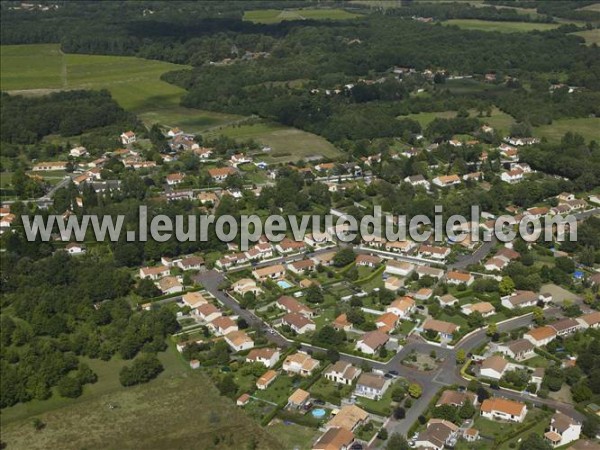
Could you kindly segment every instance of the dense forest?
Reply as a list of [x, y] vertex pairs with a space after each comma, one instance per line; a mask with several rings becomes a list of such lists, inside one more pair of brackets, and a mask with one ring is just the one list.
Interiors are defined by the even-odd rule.
[[99, 91], [64, 91], [40, 97], [32, 97], [12, 96], [2, 93], [0, 99], [0, 113], [2, 117], [0, 132], [1, 140], [8, 143], [19, 144], [32, 144], [38, 142], [45, 136], [52, 134], [60, 134], [67, 137], [81, 134], [85, 131], [110, 125], [118, 125], [123, 129], [133, 129], [137, 123], [135, 116], [124, 111], [112, 98], [109, 92], [105, 90]]

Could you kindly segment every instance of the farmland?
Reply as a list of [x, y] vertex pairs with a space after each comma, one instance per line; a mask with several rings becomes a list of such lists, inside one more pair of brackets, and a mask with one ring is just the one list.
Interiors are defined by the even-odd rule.
[[191, 109], [179, 106], [180, 99], [185, 90], [160, 80], [160, 76], [165, 72], [186, 68], [186, 66], [132, 57], [65, 54], [61, 52], [58, 44], [0, 46], [1, 66], [1, 90], [27, 95], [39, 95], [62, 89], [108, 89], [118, 103], [126, 109], [136, 112], [146, 124], [156, 123], [183, 127], [193, 133], [209, 127], [230, 122], [239, 118], [238, 116]]
[[535, 136], [547, 138], [549, 142], [559, 142], [565, 133], [570, 131], [581, 134], [587, 141], [592, 140], [600, 141], [600, 118], [580, 118], [578, 119], [564, 119], [554, 120], [552, 124], [534, 128], [533, 132]]
[[292, 128], [266, 122], [260, 121], [252, 124], [244, 124], [228, 126], [214, 129], [204, 135], [211, 138], [223, 135], [236, 139], [245, 140], [253, 139], [265, 146], [271, 147], [272, 151], [265, 153], [264, 160], [271, 163], [284, 162], [320, 155], [326, 157], [336, 157], [340, 152], [328, 141], [316, 135]]
[[[509, 115], [494, 107], [489, 118], [484, 113], [483, 117], [479, 117], [481, 121], [498, 130], [508, 132], [511, 126], [514, 122], [514, 119]], [[451, 118], [456, 117], [457, 111], [444, 111], [442, 112], [427, 112], [412, 114], [405, 116], [399, 116], [399, 118], [406, 118], [416, 120], [424, 128], [436, 118]], [[478, 111], [473, 110], [469, 110], [470, 117], [478, 117]]]
[[554, 29], [558, 27], [558, 24], [533, 23], [531, 22], [504, 22], [468, 19], [453, 19], [442, 22], [447, 25], [455, 25], [463, 29], [481, 31], [488, 31], [510, 33], [518, 32], [543, 31]]
[[573, 34], [584, 38], [587, 45], [591, 45], [593, 44], [600, 45], [600, 29], [591, 29], [593, 30], [589, 30], [577, 32], [573, 33]]
[[248, 21], [265, 24], [278, 23], [287, 20], [345, 20], [359, 17], [359, 15], [340, 9], [309, 9], [283, 10], [265, 9], [267, 10], [256, 10], [246, 11], [243, 20]]

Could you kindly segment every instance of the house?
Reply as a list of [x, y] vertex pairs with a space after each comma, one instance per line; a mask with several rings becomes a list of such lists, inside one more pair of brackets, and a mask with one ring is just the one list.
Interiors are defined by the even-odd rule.
[[392, 312], [387, 312], [375, 318], [375, 324], [377, 327], [378, 331], [386, 333], [390, 333], [395, 329], [398, 324], [400, 317]]
[[326, 242], [331, 241], [331, 239], [328, 233], [324, 233], [317, 231], [313, 233], [307, 233], [304, 237], [304, 242], [308, 245], [312, 247], [316, 247], [321, 244], [325, 244]]
[[548, 326], [542, 326], [544, 327], [535, 328], [530, 330], [523, 335], [523, 337], [532, 343], [536, 347], [540, 347], [546, 345], [557, 337], [556, 331], [552, 328]]
[[348, 429], [331, 427], [312, 445], [312, 450], [346, 450], [350, 449], [354, 440], [354, 434], [350, 431]]
[[157, 280], [162, 277], [170, 275], [170, 269], [165, 266], [157, 266], [153, 267], [146, 267], [140, 268], [139, 274], [140, 278], [148, 278], [152, 280]]
[[352, 329], [352, 323], [348, 321], [346, 313], [341, 313], [331, 324], [335, 329], [339, 331], [340, 330], [348, 331]]
[[184, 271], [189, 270], [200, 270], [204, 268], [204, 258], [197, 256], [189, 256], [182, 259], [175, 264]]
[[224, 316], [219, 316], [212, 321], [207, 324], [209, 329], [217, 336], [222, 336], [238, 330], [238, 325], [230, 317]]
[[385, 273], [396, 275], [400, 276], [405, 277], [411, 274], [415, 270], [415, 265], [407, 262], [392, 260], [386, 260], [384, 272]]
[[415, 299], [424, 301], [429, 299], [433, 294], [433, 290], [429, 288], [422, 288], [415, 292], [413, 295]]
[[268, 279], [275, 279], [283, 277], [285, 274], [285, 268], [281, 263], [273, 265], [255, 269], [252, 272], [253, 277], [257, 280], [262, 282]]
[[245, 406], [249, 402], [251, 398], [249, 394], [247, 393], [243, 393], [236, 401], [236, 405], [239, 406]]
[[460, 272], [456, 271], [448, 271], [446, 275], [446, 280], [448, 284], [455, 285], [465, 284], [465, 285], [469, 286], [474, 282], [474, 277], [469, 273]]
[[494, 351], [501, 353], [517, 361], [523, 361], [529, 359], [535, 355], [534, 351], [535, 347], [532, 342], [526, 339], [520, 339], [518, 340], [495, 346]]
[[372, 373], [362, 373], [358, 379], [355, 391], [355, 395], [377, 400], [381, 399], [391, 382], [392, 381], [382, 376]]
[[509, 364], [504, 358], [500, 356], [495, 355], [484, 359], [480, 367], [480, 376], [496, 380], [499, 380], [503, 375], [507, 368]]
[[505, 260], [501, 258], [494, 256], [485, 262], [484, 266], [485, 270], [490, 271], [500, 271], [505, 268], [508, 264], [509, 263]]
[[296, 274], [301, 274], [305, 272], [309, 272], [314, 270], [316, 266], [315, 262], [310, 259], [303, 259], [305, 260], [296, 261], [291, 263], [287, 265], [288, 270]]
[[242, 296], [251, 291], [256, 296], [263, 292], [262, 289], [259, 288], [254, 280], [247, 278], [243, 278], [231, 284], [231, 289], [236, 293]]
[[444, 275], [444, 271], [445, 270], [427, 266], [417, 266], [416, 270], [415, 271], [419, 276], [420, 277], [425, 276], [429, 276], [438, 280], [440, 280]]
[[310, 308], [292, 297], [288, 296], [281, 296], [276, 302], [276, 306], [280, 309], [284, 310], [288, 313], [297, 313], [302, 315], [308, 318], [312, 318], [314, 315], [314, 311]]
[[[403, 240], [395, 240], [393, 241], [387, 241], [383, 242], [384, 249], [389, 252], [398, 253], [407, 253], [417, 246], [413, 241]], [[393, 261], [395, 260], [390, 260]]]
[[316, 330], [316, 326], [314, 322], [303, 315], [299, 313], [293, 312], [287, 314], [283, 316], [282, 320], [282, 324], [289, 326], [292, 330], [298, 334], [302, 334]]
[[326, 371], [324, 374], [325, 378], [338, 384], [351, 385], [356, 378], [361, 374], [361, 369], [354, 366], [350, 363], [346, 361], [339, 360], [328, 369]]
[[278, 243], [275, 247], [277, 251], [283, 254], [294, 252], [300, 252], [305, 250], [307, 245], [302, 241], [295, 241], [288, 238], [284, 238], [281, 242]]
[[373, 268], [380, 264], [381, 262], [381, 258], [377, 257], [378, 256], [363, 254], [358, 254], [355, 260], [355, 264], [358, 266]]
[[436, 332], [442, 339], [452, 340], [455, 333], [459, 330], [459, 326], [452, 323], [433, 319], [427, 319], [423, 325], [423, 330]]
[[200, 159], [208, 159], [212, 156], [213, 150], [214, 149], [203, 147], [198, 147], [200, 148], [193, 149], [194, 154]]
[[308, 401], [311, 395], [306, 391], [302, 389], [296, 389], [290, 396], [287, 403], [286, 407], [291, 408], [302, 408]]
[[469, 315], [473, 313], [478, 312], [485, 318], [495, 314], [495, 307], [491, 303], [487, 302], [480, 302], [473, 304], [466, 304], [461, 307], [462, 314]]
[[65, 246], [65, 249], [69, 254], [74, 255], [83, 254], [86, 252], [86, 248], [84, 244], [76, 243], [78, 242], [71, 242]]
[[576, 421], [572, 418], [558, 411], [551, 418], [549, 431], [544, 434], [545, 439], [554, 447], [561, 447], [579, 439], [582, 427], [582, 424]]
[[451, 253], [451, 249], [447, 247], [431, 246], [423, 244], [419, 248], [418, 252], [419, 256], [423, 257], [423, 256], [441, 260], [445, 259]]
[[339, 411], [325, 426], [325, 428], [342, 428], [351, 431], [353, 431], [360, 426], [367, 422], [369, 418], [369, 414], [358, 406], [351, 404], [353, 405], [345, 405], [341, 407]]
[[387, 343], [389, 339], [388, 335], [378, 330], [374, 330], [366, 333], [361, 336], [358, 340], [356, 344], [356, 349], [361, 351], [364, 353], [372, 355], [376, 353], [379, 349]]
[[459, 300], [457, 298], [450, 294], [446, 294], [442, 296], [437, 296], [438, 301], [442, 307], [451, 306], [458, 304]]
[[527, 137], [507, 137], [509, 138], [505, 138], [505, 139], [509, 144], [518, 146], [531, 145], [539, 143], [541, 141], [537, 138]]
[[184, 291], [181, 281], [177, 277], [171, 276], [166, 277], [162, 278], [156, 282], [157, 286], [161, 290], [163, 294], [172, 294]]
[[64, 161], [58, 161], [54, 162], [39, 162], [32, 166], [32, 171], [40, 171], [63, 171], [67, 169], [68, 162]]
[[458, 175], [452, 174], [454, 175], [441, 176], [437, 177], [432, 180], [432, 183], [440, 187], [447, 187], [459, 184], [461, 183], [461, 179]]
[[520, 253], [510, 248], [506, 247], [502, 247], [501, 249], [496, 252], [495, 257], [497, 257], [505, 260], [509, 262], [512, 261], [516, 260], [521, 257]]
[[221, 182], [228, 178], [227, 177], [236, 173], [238, 172], [233, 168], [231, 167], [224, 167], [222, 168], [213, 168], [208, 170], [208, 174], [214, 181]]
[[278, 374], [275, 370], [269, 370], [259, 377], [256, 383], [256, 385], [259, 390], [263, 390], [267, 389], [270, 385], [276, 378]]
[[248, 163], [252, 162], [252, 158], [248, 156], [247, 156], [243, 153], [239, 153], [231, 156], [230, 161], [229, 159], [230, 164], [234, 167], [236, 167], [241, 164]]
[[121, 134], [120, 137], [122, 144], [125, 145], [131, 144], [136, 142], [136, 136], [134, 132], [132, 131], [126, 131]]
[[254, 345], [254, 341], [242, 330], [238, 330], [229, 333], [224, 336], [224, 338], [228, 345], [236, 352], [247, 350], [251, 349]]
[[206, 322], [211, 322], [218, 317], [222, 315], [221, 311], [211, 303], [207, 303], [201, 305], [196, 308], [195, 313], [200, 319]]
[[577, 331], [582, 327], [579, 321], [572, 318], [565, 318], [548, 325], [550, 327], [556, 331], [557, 336], [563, 336], [571, 334]]
[[395, 291], [399, 290], [400, 288], [404, 287], [404, 280], [403, 278], [399, 278], [395, 276], [393, 276], [384, 280], [384, 288], [388, 290]]
[[298, 352], [287, 356], [283, 363], [282, 369], [289, 374], [298, 374], [302, 376], [311, 376], [313, 372], [319, 365], [319, 361], [314, 359], [309, 355], [303, 352]]
[[395, 299], [386, 309], [386, 313], [392, 313], [401, 318], [405, 318], [409, 316], [414, 310], [416, 306], [415, 302], [411, 297], [403, 296]]
[[415, 187], [418, 186], [422, 186], [427, 189], [429, 189], [430, 185], [429, 181], [426, 180], [424, 176], [419, 174], [420, 175], [416, 175], [410, 176], [405, 177], [403, 181], [410, 184]]
[[596, 311], [591, 313], [580, 316], [577, 321], [581, 324], [582, 328], [596, 328], [600, 327], [600, 311]]
[[502, 173], [501, 176], [501, 180], [511, 184], [514, 184], [519, 182], [523, 180], [525, 172], [523, 170], [519, 169], [512, 169], [510, 170]]
[[82, 146], [78, 146], [70, 150], [70, 153], [69, 151], [70, 156], [76, 158], [86, 156], [88, 155], [88, 152], [86, 148]]
[[505, 296], [501, 297], [501, 301], [502, 305], [509, 309], [522, 308], [526, 307], [535, 306], [539, 299], [538, 295], [531, 291], [524, 291], [516, 291], [510, 295]]
[[280, 352], [278, 348], [262, 348], [258, 349], [254, 349], [250, 351], [246, 358], [246, 362], [253, 363], [258, 362], [269, 368], [276, 364], [280, 357]]
[[462, 179], [465, 181], [479, 181], [483, 179], [483, 173], [481, 172], [471, 172], [473, 173], [468, 173], [464, 175], [463, 175]]
[[463, 431], [463, 438], [468, 442], [473, 442], [477, 441], [480, 437], [480, 435], [479, 430], [478, 430], [474, 428], [468, 428]]
[[527, 406], [523, 403], [516, 401], [509, 400], [497, 397], [490, 398], [483, 401], [480, 410], [483, 417], [493, 420], [505, 420], [513, 422], [523, 422], [524, 419], [527, 413]]
[[451, 422], [439, 419], [430, 419], [425, 430], [419, 433], [416, 438], [415, 443], [415, 448], [425, 448], [439, 450], [444, 449], [447, 444], [451, 444], [456, 438], [458, 427]]
[[449, 406], [459, 407], [463, 406], [466, 402], [470, 402], [471, 404], [475, 404], [477, 400], [477, 396], [470, 392], [460, 392], [452, 390], [447, 390], [442, 393], [437, 402], [435, 406], [438, 407], [445, 405], [451, 405]]
[[533, 219], [540, 219], [548, 214], [549, 210], [549, 208], [545, 207], [534, 207], [527, 209], [524, 213], [524, 215], [529, 217]]
[[190, 292], [182, 295], [182, 300], [184, 304], [192, 309], [198, 308], [200, 306], [209, 303], [202, 294], [198, 292]]
[[333, 263], [334, 258], [336, 253], [335, 251], [331, 251], [331, 252], [320, 253], [313, 256], [311, 259], [317, 263], [317, 265], [327, 266], [331, 266]]
[[173, 174], [168, 174], [166, 177], [166, 181], [169, 186], [172, 186], [177, 185], [183, 182], [185, 178], [185, 174], [183, 173], [171, 173]]

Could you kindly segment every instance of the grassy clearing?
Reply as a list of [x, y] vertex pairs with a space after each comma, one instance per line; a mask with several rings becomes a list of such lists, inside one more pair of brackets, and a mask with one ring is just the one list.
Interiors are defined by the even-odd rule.
[[0, 75], [0, 90], [27, 89], [59, 89], [63, 87], [61, 76], [61, 69], [64, 63], [64, 57], [61, 53], [58, 44], [41, 44], [37, 45], [0, 45]]
[[533, 23], [531, 22], [509, 22], [491, 21], [471, 19], [453, 19], [442, 22], [445, 24], [450, 25], [455, 25], [463, 29], [481, 31], [512, 33], [517, 32], [544, 31], [558, 28], [558, 24]]
[[285, 423], [277, 419], [273, 421], [273, 423], [266, 428], [273, 435], [279, 437], [283, 445], [282, 448], [289, 449], [308, 450], [312, 448], [312, 443], [316, 440], [320, 433], [318, 430], [292, 423]]
[[287, 20], [345, 20], [359, 17], [361, 16], [341, 9], [308, 9], [286, 10], [264, 9], [266, 10], [256, 10], [246, 11], [242, 20], [258, 23], [267, 24], [278, 23]]
[[195, 134], [212, 127], [222, 126], [230, 122], [241, 120], [242, 116], [203, 110], [199, 110], [178, 106], [174, 106], [170, 108], [161, 108], [143, 112], [139, 114], [140, 119], [148, 126], [157, 123], [163, 126], [171, 128], [176, 126], [186, 131], [186, 132]]
[[583, 37], [585, 40], [587, 45], [591, 45], [593, 44], [600, 45], [600, 29], [591, 29], [593, 30], [589, 30], [572, 33], [572, 34]]
[[600, 3], [596, 3], [589, 5], [578, 9], [578, 10], [583, 11], [591, 11], [600, 12]]
[[296, 129], [276, 124], [264, 122], [227, 126], [211, 130], [203, 136], [213, 138], [219, 135], [224, 135], [235, 139], [244, 140], [253, 139], [265, 146], [271, 147], [271, 151], [265, 154], [263, 159], [270, 163], [282, 163], [315, 156], [319, 156], [331, 158], [337, 157], [341, 154], [333, 145], [323, 138], [313, 134]]
[[600, 141], [600, 118], [579, 118], [577, 119], [563, 119], [555, 120], [552, 124], [534, 128], [534, 135], [541, 138], [543, 137], [547, 138], [549, 142], [559, 142], [565, 133], [569, 131], [581, 134], [587, 141], [592, 140]]

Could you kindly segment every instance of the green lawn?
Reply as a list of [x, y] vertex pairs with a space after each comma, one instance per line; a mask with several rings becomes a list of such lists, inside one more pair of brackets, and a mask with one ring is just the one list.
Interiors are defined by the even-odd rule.
[[[508, 132], [514, 121], [513, 117], [503, 112], [497, 108], [494, 107], [489, 118], [484, 112], [482, 117], [478, 116], [478, 111], [474, 110], [469, 110], [470, 117], [475, 117], [497, 130]], [[424, 112], [397, 117], [402, 120], [406, 118], [416, 120], [424, 128], [436, 118], [442, 118], [446, 119], [456, 117], [457, 111], [444, 111], [440, 112]]]
[[401, 386], [401, 382], [405, 382], [403, 380], [399, 380], [389, 386], [380, 400], [374, 400], [363, 397], [357, 396], [357, 405], [359, 406], [363, 405], [368, 408], [369, 408], [370, 412], [375, 412], [379, 415], [384, 416], [389, 416], [391, 412], [392, 393], [396, 387]]
[[536, 30], [543, 31], [558, 28], [558, 24], [533, 23], [529, 22], [509, 22], [491, 21], [471, 19], [452, 19], [443, 22], [444, 24], [451, 25], [455, 25], [463, 29], [471, 30], [501, 32], [509, 33], [520, 32], [527, 32]]
[[253, 139], [265, 146], [271, 147], [271, 151], [259, 157], [269, 163], [277, 163], [293, 161], [313, 156], [320, 156], [330, 158], [334, 158], [342, 154], [332, 144], [323, 138], [316, 135], [293, 128], [266, 122], [260, 121], [256, 123], [226, 126], [213, 129], [203, 135], [204, 137], [213, 138], [219, 135], [224, 135], [235, 139], [244, 140]]
[[257, 390], [253, 395], [261, 399], [274, 403], [279, 403], [287, 399], [292, 392], [292, 378], [284, 374], [279, 374], [275, 381], [265, 390]]
[[361, 16], [341, 9], [307, 9], [285, 10], [265, 9], [263, 10], [252, 10], [244, 12], [243, 20], [258, 23], [267, 24], [278, 23], [287, 20], [323, 20], [327, 19], [332, 20], [345, 20], [359, 17]]
[[569, 131], [581, 134], [587, 141], [592, 140], [600, 141], [600, 118], [579, 118], [577, 119], [562, 119], [554, 120], [552, 124], [534, 128], [533, 132], [536, 137], [545, 137], [551, 142], [559, 142], [565, 133]]
[[316, 441], [321, 432], [312, 428], [299, 425], [292, 423], [285, 423], [278, 420], [276, 420], [266, 428], [269, 433], [274, 436], [277, 436], [285, 449], [310, 450], [312, 447], [312, 443]]
[[341, 405], [341, 399], [349, 396], [353, 390], [352, 386], [341, 385], [333, 382], [322, 377], [311, 387], [309, 391], [314, 397], [337, 405]]

